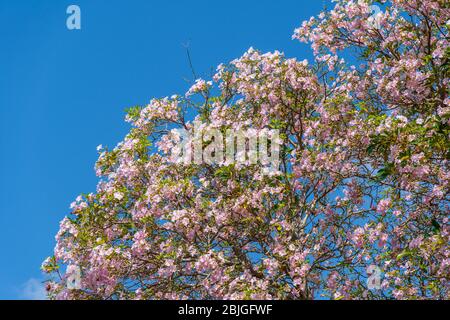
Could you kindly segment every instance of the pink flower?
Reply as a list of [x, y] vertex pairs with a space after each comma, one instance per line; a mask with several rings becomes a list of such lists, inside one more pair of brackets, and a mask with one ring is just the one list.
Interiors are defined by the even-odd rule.
[[386, 213], [386, 211], [390, 208], [391, 204], [391, 200], [389, 199], [384, 199], [380, 200], [377, 206], [377, 209], [376, 209], [378, 213]]

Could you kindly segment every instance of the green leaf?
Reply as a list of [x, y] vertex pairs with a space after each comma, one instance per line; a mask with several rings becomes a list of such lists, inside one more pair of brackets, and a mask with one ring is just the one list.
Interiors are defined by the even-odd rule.
[[440, 224], [434, 219], [432, 221], [432, 225], [435, 232], [439, 232], [441, 228]]
[[408, 256], [412, 254], [412, 252], [408, 250], [404, 250], [403, 252], [396, 256], [398, 257], [395, 259], [400, 260], [403, 258]]

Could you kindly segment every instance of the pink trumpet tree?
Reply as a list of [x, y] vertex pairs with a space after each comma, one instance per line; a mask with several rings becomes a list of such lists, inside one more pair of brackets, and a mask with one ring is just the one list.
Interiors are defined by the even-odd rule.
[[[61, 222], [54, 254], [43, 263], [42, 269], [52, 275], [47, 283], [49, 298], [59, 299], [448, 299], [449, 259], [450, 106], [449, 87], [450, 63], [450, 3], [445, 0], [339, 1], [334, 8], [304, 22], [295, 32], [293, 38], [312, 44], [315, 61], [289, 59], [279, 52], [263, 54], [251, 48], [240, 58], [218, 68], [212, 81], [198, 80], [186, 95], [152, 100], [148, 106], [129, 109], [127, 117], [133, 128], [114, 149], [100, 148], [96, 169], [99, 180], [96, 192], [79, 196], [73, 204], [71, 214]], [[207, 163], [173, 161], [173, 152], [180, 139], [177, 129], [193, 132], [195, 123], [205, 130], [278, 130], [280, 143], [279, 164], [275, 170], [264, 172], [261, 164], [248, 161]], [[375, 274], [379, 283], [374, 288], [369, 281]], [[205, 139], [200, 146], [205, 148], [212, 140]]]

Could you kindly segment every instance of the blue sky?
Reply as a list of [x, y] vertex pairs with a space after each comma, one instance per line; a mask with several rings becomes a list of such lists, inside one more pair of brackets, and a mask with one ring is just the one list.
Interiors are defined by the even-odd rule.
[[[310, 48], [290, 39], [293, 31], [302, 21], [320, 12], [327, 0], [229, 0], [225, 1], [77, 0], [0, 0], [0, 241], [2, 248], [0, 259], [0, 299], [38, 298], [42, 296], [40, 283], [44, 278], [39, 269], [42, 261], [52, 253], [59, 222], [69, 211], [69, 205], [79, 193], [95, 191], [96, 179], [93, 167], [97, 156], [96, 146], [100, 144], [114, 146], [123, 138], [130, 126], [123, 121], [125, 108], [148, 103], [152, 97], [163, 97], [177, 93], [184, 94], [192, 77], [183, 44], [189, 43], [193, 65], [198, 75], [207, 78], [218, 64], [237, 58], [251, 46], [263, 51], [281, 50], [289, 57], [311, 58]], [[76, 3], [81, 9], [81, 30], [67, 30], [66, 25], [66, 7]]]

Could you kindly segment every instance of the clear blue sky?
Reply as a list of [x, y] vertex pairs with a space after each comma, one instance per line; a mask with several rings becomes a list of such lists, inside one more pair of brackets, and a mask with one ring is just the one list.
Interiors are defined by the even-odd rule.
[[[328, 0], [229, 0], [225, 1], [77, 0], [0, 0], [0, 241], [2, 248], [0, 255], [0, 299], [34, 298], [40, 296], [39, 281], [44, 279], [39, 269], [43, 259], [52, 253], [59, 222], [69, 211], [68, 206], [79, 193], [95, 191], [97, 181], [93, 168], [97, 156], [96, 146], [100, 144], [113, 146], [122, 139], [129, 127], [123, 120], [125, 107], [147, 104], [152, 97], [161, 97], [184, 92], [190, 87], [186, 79], [192, 78], [183, 43], [189, 42], [193, 64], [197, 74], [206, 78], [218, 64], [237, 58], [251, 46], [264, 51], [281, 50], [289, 57], [311, 58], [310, 48], [290, 39], [293, 31], [302, 21], [318, 13]], [[81, 7], [82, 30], [69, 31], [66, 27], [66, 9], [71, 3]]]

